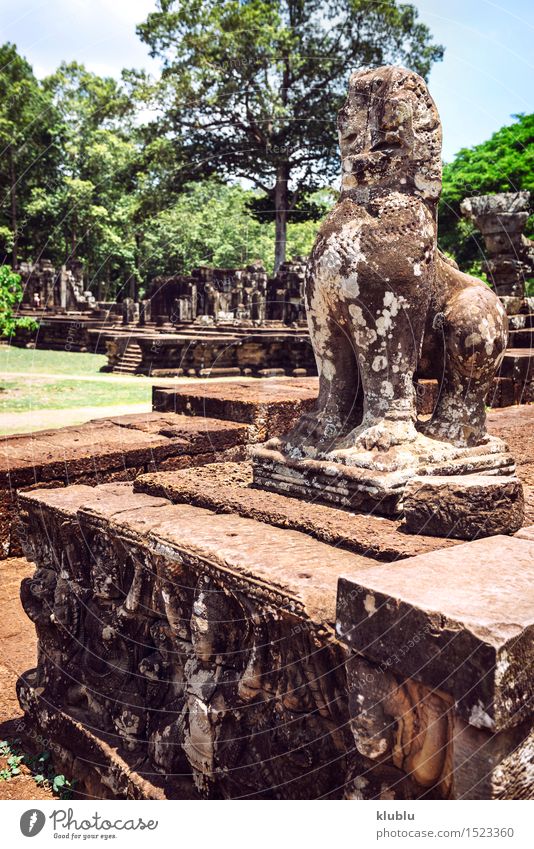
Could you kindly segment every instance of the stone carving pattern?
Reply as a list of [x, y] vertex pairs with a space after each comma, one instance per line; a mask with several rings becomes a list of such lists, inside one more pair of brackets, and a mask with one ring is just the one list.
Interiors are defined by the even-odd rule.
[[[35, 624], [39, 641], [38, 666], [19, 681], [19, 698], [26, 712], [44, 727], [48, 716], [61, 709], [94, 732], [107, 734], [111, 744], [128, 753], [140, 770], [162, 774], [181, 785], [187, 775], [198, 793], [207, 797], [315, 798], [321, 796], [415, 798], [423, 791], [443, 797], [441, 756], [430, 770], [417, 766], [417, 752], [423, 747], [425, 763], [433, 742], [423, 744], [421, 712], [410, 715], [414, 695], [389, 695], [390, 728], [388, 739], [403, 739], [396, 747], [389, 742], [377, 761], [370, 744], [362, 741], [362, 705], [353, 695], [354, 668], [344, 666], [349, 654], [328, 629], [311, 623], [296, 601], [273, 588], [256, 585], [188, 553], [184, 558], [131, 538], [113, 536], [95, 522], [54, 521], [22, 513], [23, 522], [35, 525], [26, 529], [27, 553], [38, 563], [34, 576], [22, 582], [21, 597], [24, 609]], [[440, 750], [443, 744], [443, 725], [436, 737]]]

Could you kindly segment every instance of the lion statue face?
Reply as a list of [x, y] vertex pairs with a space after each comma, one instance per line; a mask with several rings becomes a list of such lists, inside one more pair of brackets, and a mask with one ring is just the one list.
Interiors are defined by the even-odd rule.
[[366, 189], [397, 191], [418, 195], [426, 201], [437, 202], [441, 188], [441, 124], [437, 110], [423, 79], [413, 72], [392, 65], [374, 69], [355, 72], [350, 76], [348, 98], [338, 115], [339, 140], [343, 167], [342, 188], [343, 193], [365, 194]]

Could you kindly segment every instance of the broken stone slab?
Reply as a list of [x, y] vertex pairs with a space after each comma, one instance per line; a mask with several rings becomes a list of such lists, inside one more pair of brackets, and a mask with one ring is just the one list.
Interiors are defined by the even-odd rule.
[[515, 463], [502, 440], [490, 436], [482, 446], [458, 447], [431, 439], [419, 434], [417, 440], [407, 446], [396, 447], [386, 452], [366, 451], [351, 455], [345, 464], [334, 458], [330, 459], [328, 454], [311, 457], [293, 456], [275, 438], [264, 445], [252, 447], [250, 451], [254, 473], [254, 484], [258, 487], [305, 499], [333, 504], [348, 509], [373, 512], [389, 517], [401, 513], [405, 486], [415, 476], [451, 476], [478, 473], [487, 473], [510, 476], [515, 474]]
[[355, 651], [398, 676], [413, 679], [453, 696], [458, 714], [472, 725], [494, 731], [507, 729], [531, 718], [534, 681], [534, 542], [516, 537], [496, 536], [388, 564], [379, 564], [356, 581], [341, 576], [338, 589], [337, 636]]
[[404, 491], [403, 510], [406, 523], [406, 529], [409, 533], [469, 540], [499, 534], [513, 534], [522, 527], [524, 516], [524, 501], [522, 484], [516, 476], [469, 474], [468, 475], [415, 477], [408, 482]]

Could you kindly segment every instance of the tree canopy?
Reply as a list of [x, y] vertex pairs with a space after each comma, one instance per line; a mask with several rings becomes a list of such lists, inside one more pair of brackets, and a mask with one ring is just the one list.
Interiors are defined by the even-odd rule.
[[159, 0], [158, 7], [137, 30], [164, 67], [153, 94], [162, 111], [161, 133], [174, 135], [186, 153], [189, 178], [215, 173], [225, 178], [245, 178], [264, 193], [258, 209], [263, 215], [270, 207], [276, 222], [275, 268], [285, 259], [287, 215], [316, 189], [327, 184], [338, 172], [336, 113], [345, 98], [348, 72], [358, 66], [401, 63], [427, 76], [433, 62], [442, 58], [443, 48], [433, 43], [428, 27], [418, 21], [415, 7], [390, 0], [186, 0]]
[[[483, 243], [473, 224], [460, 216], [460, 205], [463, 199], [470, 196], [527, 190], [534, 191], [534, 114], [514, 116], [515, 122], [498, 130], [485, 142], [471, 148], [460, 150], [453, 162], [445, 165], [443, 171], [443, 185], [439, 211], [439, 235], [441, 248], [453, 254], [462, 268], [468, 269], [483, 258]], [[533, 234], [532, 218], [525, 234]]]
[[[163, 66], [155, 81], [131, 69], [119, 80], [95, 74], [76, 62], [62, 63], [55, 72], [40, 81], [12, 43], [0, 46], [0, 259], [14, 267], [22, 260], [51, 259], [57, 267], [74, 258], [83, 262], [87, 287], [100, 299], [135, 293], [155, 275], [189, 271], [198, 264], [238, 266], [259, 258], [270, 271], [286, 255], [308, 253], [320, 220], [332, 202], [339, 169], [335, 121], [336, 111], [345, 96], [348, 73], [357, 65], [402, 62], [425, 76], [443, 53], [411, 5], [389, 0], [163, 0], [139, 28], [139, 34]], [[532, 165], [533, 115], [522, 115], [483, 144], [462, 152], [444, 168], [440, 221], [440, 244], [468, 270], [480, 257], [475, 227], [460, 217], [459, 204], [467, 195], [533, 188]], [[11, 281], [7, 286], [9, 300], [17, 286]]]

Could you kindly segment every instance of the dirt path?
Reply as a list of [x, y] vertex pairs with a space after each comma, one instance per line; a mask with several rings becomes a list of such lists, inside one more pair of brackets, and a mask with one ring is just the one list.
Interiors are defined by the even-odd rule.
[[[23, 578], [33, 575], [34, 566], [22, 557], [0, 561], [0, 609], [2, 613], [0, 620], [0, 740], [11, 740], [24, 736], [23, 715], [17, 700], [15, 688], [17, 678], [23, 673], [36, 665], [36, 638], [34, 626], [22, 609], [19, 597], [20, 582]], [[21, 774], [8, 780], [0, 780], [0, 799], [54, 799], [51, 791], [36, 785], [27, 767], [21, 767]]]
[[145, 382], [149, 385], [175, 385], [197, 382], [207, 383], [211, 381], [222, 382], [233, 382], [237, 380], [241, 382], [256, 382], [258, 378], [246, 376], [237, 376], [206, 378], [176, 376], [164, 377], [152, 377], [145, 375], [126, 375], [107, 373], [81, 374], [29, 371], [9, 371], [0, 369], [0, 378], [8, 380], [13, 377], [24, 378], [28, 380], [34, 380], [41, 379], [58, 381], [63, 380], [115, 382], [140, 385]]
[[5, 370], [0, 372], [1, 379], [22, 378], [29, 380], [49, 380], [57, 381], [68, 380], [97, 382], [135, 384], [140, 385], [146, 381], [149, 385], [154, 385], [183, 382], [192, 379], [176, 377], [166, 378], [153, 378], [146, 376], [142, 376], [98, 373], [90, 374], [77, 374], [56, 372], [22, 371], [13, 371]]
[[104, 418], [110, 416], [124, 415], [132, 413], [145, 413], [151, 410], [151, 403], [136, 404], [82, 407], [62, 409], [31, 410], [26, 412], [1, 413], [1, 418], [0, 434], [7, 435], [17, 433], [27, 433], [52, 428], [58, 428], [73, 425], [81, 424], [96, 418]]

